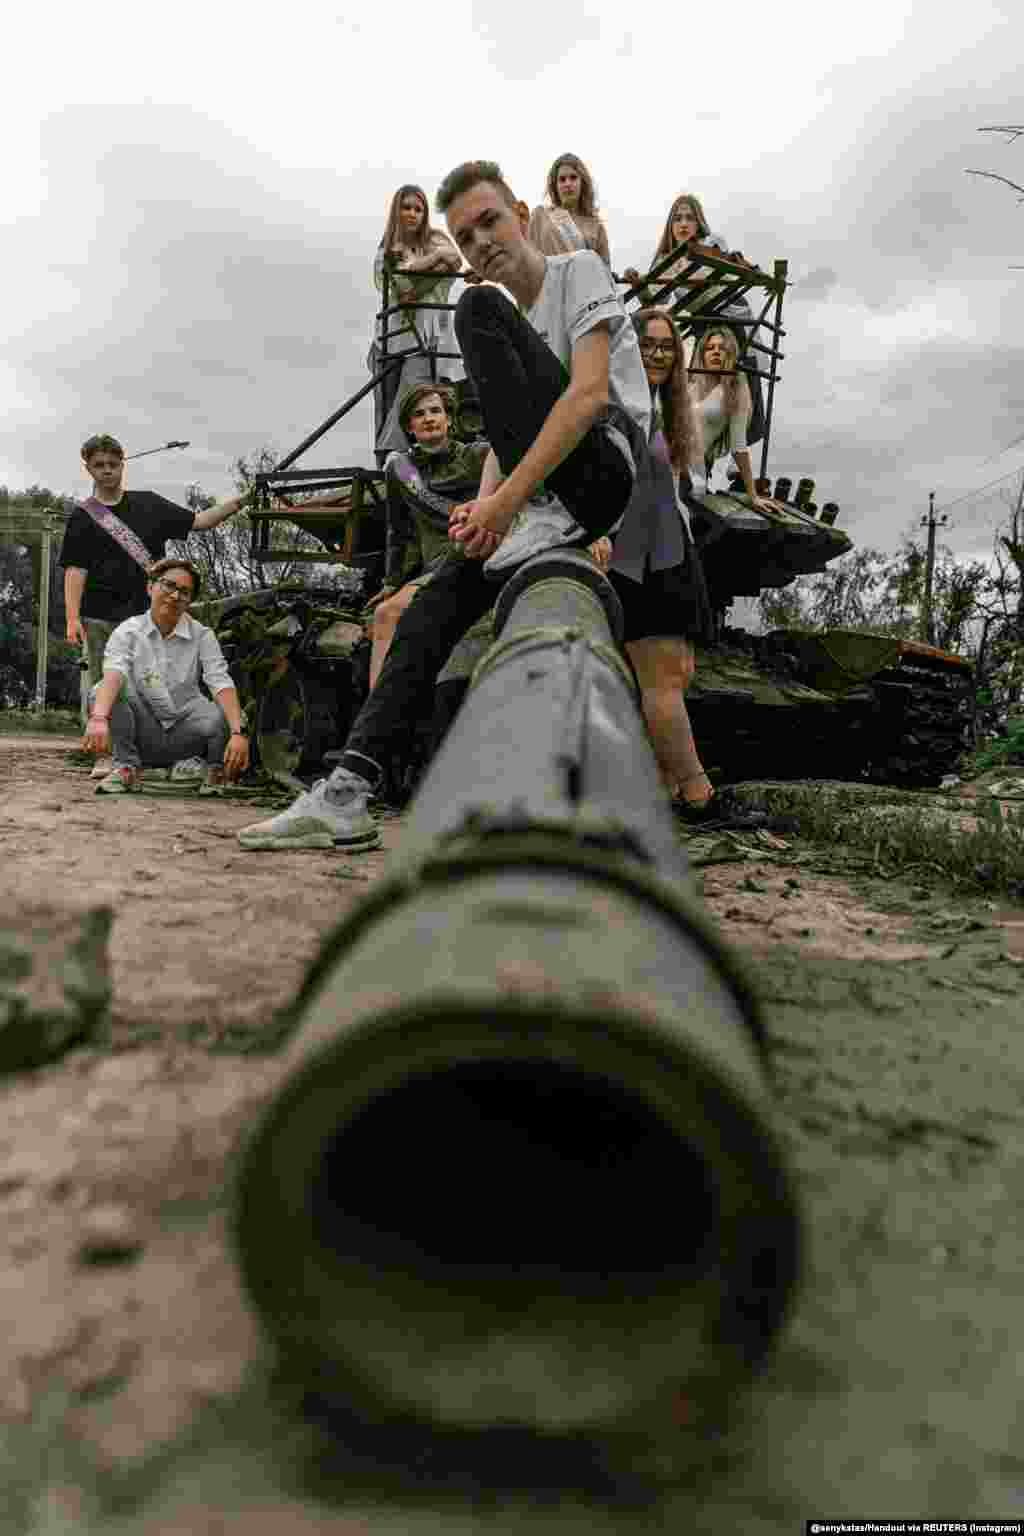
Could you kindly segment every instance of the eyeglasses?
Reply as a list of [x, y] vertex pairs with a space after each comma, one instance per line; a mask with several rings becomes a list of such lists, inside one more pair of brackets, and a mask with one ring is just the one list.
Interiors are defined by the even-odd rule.
[[662, 340], [642, 339], [639, 344], [641, 352], [645, 355], [652, 356], [662, 352], [668, 355], [675, 355], [675, 343], [674, 339]]
[[191, 604], [193, 600], [193, 591], [165, 578], [161, 577], [156, 579], [156, 584], [169, 596], [173, 597], [179, 602], [186, 606]]

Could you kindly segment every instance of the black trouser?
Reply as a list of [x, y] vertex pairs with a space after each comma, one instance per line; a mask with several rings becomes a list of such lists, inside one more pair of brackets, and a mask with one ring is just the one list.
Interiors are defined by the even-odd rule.
[[[557, 399], [564, 393], [569, 379], [559, 359], [507, 297], [494, 286], [472, 286], [464, 291], [456, 307], [454, 324], [467, 372], [476, 386], [484, 423], [484, 433], [494, 450], [504, 476], [510, 474], [536, 439]], [[567, 457], [545, 479], [545, 487], [556, 494], [593, 540], [606, 533], [623, 513], [633, 489], [633, 476], [621, 452], [599, 426], [593, 426]]]
[[[420, 718], [432, 710], [436, 678], [459, 638], [493, 605], [498, 585], [483, 576], [483, 561], [452, 554], [402, 614], [378, 680], [349, 733], [341, 766], [374, 781], [387, 757], [407, 751]], [[486, 432], [504, 474], [510, 473], [536, 438], [568, 380], [558, 359], [503, 293], [492, 287], [470, 287], [463, 293], [455, 313], [455, 328], [467, 370], [477, 388]], [[594, 427], [545, 481], [593, 540], [608, 531], [623, 513], [633, 491], [633, 476], [623, 455], [600, 428]]]
[[498, 585], [483, 575], [483, 561], [451, 553], [429, 582], [423, 586], [401, 616], [379, 676], [349, 734], [340, 765], [375, 783], [388, 756], [406, 754], [422, 715], [432, 712], [436, 679], [458, 640], [494, 603]]

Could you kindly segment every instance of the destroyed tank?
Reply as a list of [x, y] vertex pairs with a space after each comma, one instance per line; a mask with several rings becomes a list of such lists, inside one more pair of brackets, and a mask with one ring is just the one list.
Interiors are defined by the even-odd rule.
[[[735, 599], [786, 586], [798, 576], [816, 573], [854, 546], [833, 520], [839, 508], [829, 503], [816, 518], [808, 479], [799, 502], [789, 500], [789, 483], [781, 482], [760, 510], [735, 489], [698, 498], [705, 522], [698, 533], [717, 630], [715, 643], [697, 649], [695, 675], [686, 702], [702, 760], [723, 784], [756, 776], [785, 779], [832, 778], [924, 787], [938, 785], [970, 743], [974, 671], [969, 660], [925, 644], [855, 629], [810, 630], [780, 629], [759, 636], [728, 625], [728, 611]], [[475, 664], [490, 643], [490, 616], [479, 622], [454, 652], [439, 681], [441, 717], [450, 719]]]
[[[920, 643], [855, 630], [747, 632], [727, 624], [731, 604], [817, 572], [852, 548], [850, 537], [836, 526], [838, 505], [814, 506], [812, 480], [769, 482], [756, 484], [764, 505], [757, 510], [736, 484], [701, 498], [696, 529], [716, 620], [716, 642], [700, 649], [687, 702], [702, 759], [723, 783], [751, 777], [832, 778], [930, 786], [954, 769], [971, 736], [972, 669], [968, 660]], [[287, 520], [316, 535], [323, 552], [303, 555], [351, 575], [350, 586], [272, 587], [196, 609], [217, 630], [239, 684], [259, 762], [276, 777], [308, 779], [336, 754], [368, 688], [369, 645], [361, 614], [383, 579], [386, 520], [380, 432], [375, 443], [376, 467], [297, 469], [294, 464], [394, 368], [408, 364], [410, 352], [388, 358], [387, 330], [391, 320], [413, 308], [449, 308], [453, 306], [391, 304], [386, 275], [379, 321], [383, 337], [374, 376], [272, 470], [256, 477], [252, 554], [261, 565], [296, 556], [274, 550], [273, 523]], [[692, 247], [685, 311], [655, 290], [653, 300], [675, 310], [683, 334], [730, 307], [729, 326], [747, 325], [744, 370], [766, 383], [761, 472], [764, 476], [778, 374], [787, 263], [778, 261], [769, 273], [707, 247]], [[460, 641], [440, 676], [434, 698], [424, 701], [423, 720], [411, 761], [386, 765], [387, 793], [403, 799], [462, 701], [474, 666], [492, 640], [489, 614]], [[455, 434], [468, 440], [482, 432], [478, 405], [457, 353], [423, 348], [424, 377], [455, 381]], [[760, 317], [736, 321], [736, 300], [759, 293]], [[686, 248], [678, 247], [647, 274], [645, 294], [657, 289], [657, 278]], [[326, 491], [315, 504], [297, 498]]]
[[970, 744], [974, 671], [968, 659], [922, 643], [852, 628], [819, 630], [781, 629], [758, 635], [727, 626], [728, 606], [737, 598], [758, 596], [767, 589], [784, 587], [799, 575], [817, 572], [853, 547], [848, 537], [833, 525], [839, 507], [827, 504], [820, 519], [814, 516], [812, 481], [802, 481], [795, 500], [789, 500], [790, 481], [781, 481], [763, 511], [753, 509], [748, 497], [732, 492], [701, 498], [710, 520], [703, 555], [712, 603], [721, 621], [715, 645], [698, 649], [687, 705], [703, 761], [727, 782], [757, 775], [780, 778], [832, 778], [925, 787], [938, 785]]

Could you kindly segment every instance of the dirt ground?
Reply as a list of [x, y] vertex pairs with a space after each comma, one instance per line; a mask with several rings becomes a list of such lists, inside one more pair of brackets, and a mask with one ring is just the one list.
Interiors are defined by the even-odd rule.
[[227, 1245], [228, 1183], [237, 1136], [276, 1082], [275, 1023], [325, 933], [377, 875], [401, 823], [383, 821], [384, 849], [355, 858], [338, 853], [242, 854], [233, 834], [262, 811], [210, 799], [97, 798], [84, 770], [65, 762], [68, 740], [0, 735], [0, 849], [6, 910], [40, 899], [112, 906], [113, 1007], [109, 1037], [4, 1082], [0, 1161], [0, 1411], [0, 1530], [192, 1536], [518, 1532], [800, 1533], [805, 1518], [877, 1515], [950, 1519], [1024, 1514], [1024, 1345], [1019, 1325], [1024, 1243], [1024, 910], [961, 898], [920, 878], [884, 879], [839, 847], [816, 851], [792, 838], [702, 836], [690, 845], [709, 907], [750, 965], [765, 1001], [777, 1079], [779, 1123], [805, 1199], [808, 1241], [805, 1285], [779, 1349], [729, 1431], [698, 1449], [667, 1443], [631, 1476], [596, 1487], [533, 1486], [528, 1475], [467, 1487], [438, 1467], [392, 1465], [301, 1417], [278, 1385]]

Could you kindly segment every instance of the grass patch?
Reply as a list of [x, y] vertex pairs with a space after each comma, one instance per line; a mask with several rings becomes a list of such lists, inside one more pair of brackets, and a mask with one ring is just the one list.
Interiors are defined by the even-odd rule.
[[[1024, 900], [1024, 807], [1012, 808], [1004, 815], [997, 800], [983, 795], [971, 804], [958, 800], [953, 804], [932, 796], [926, 806], [903, 803], [871, 805], [855, 793], [838, 788], [822, 795], [820, 789], [801, 785], [777, 785], [771, 791], [771, 812], [786, 817], [796, 834], [816, 844], [841, 845], [867, 852], [879, 874], [900, 875], [932, 871], [967, 893], [1001, 893], [1015, 900]], [[977, 820], [975, 828], [964, 828], [959, 819], [967, 814]]]
[[0, 710], [0, 734], [10, 733], [72, 735], [80, 736], [83, 732], [79, 712], [69, 709], [48, 709], [42, 712], [30, 709], [6, 708]]

